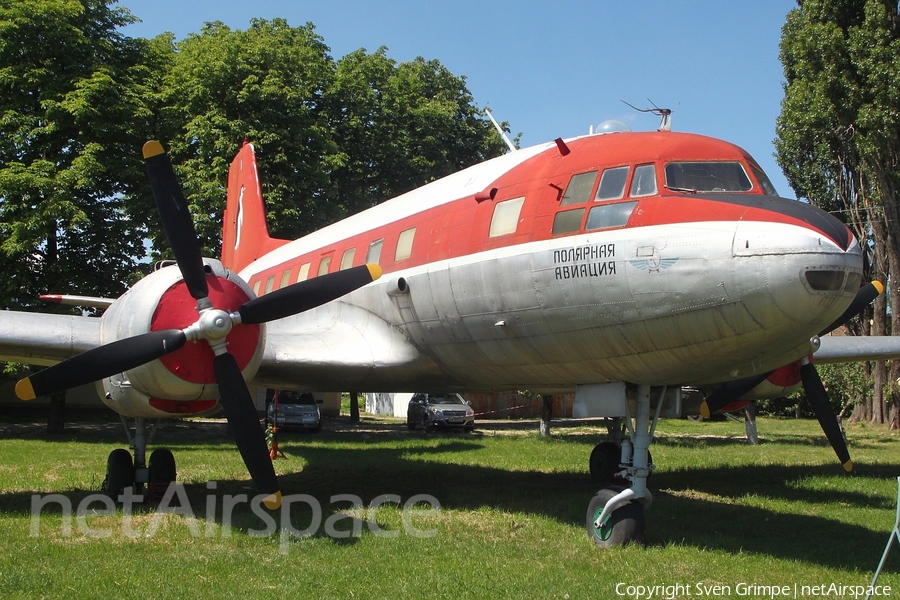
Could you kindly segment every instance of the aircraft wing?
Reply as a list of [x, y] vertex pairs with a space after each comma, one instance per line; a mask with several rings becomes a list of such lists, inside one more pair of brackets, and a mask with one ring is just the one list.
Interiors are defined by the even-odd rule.
[[268, 324], [265, 349], [261, 365], [254, 380], [256, 384], [276, 388], [306, 388], [324, 391], [343, 391], [355, 389], [370, 391], [390, 391], [411, 389], [426, 377], [432, 381], [441, 376], [441, 371], [435, 363], [418, 349], [403, 333], [381, 318], [362, 308], [339, 301], [335, 301], [304, 313]]
[[816, 363], [833, 363], [891, 359], [900, 358], [900, 336], [822, 336], [820, 340], [820, 347], [813, 356]]
[[100, 319], [93, 317], [4, 311], [0, 311], [0, 360], [20, 362], [36, 365], [52, 365], [80, 353], [100, 345]]

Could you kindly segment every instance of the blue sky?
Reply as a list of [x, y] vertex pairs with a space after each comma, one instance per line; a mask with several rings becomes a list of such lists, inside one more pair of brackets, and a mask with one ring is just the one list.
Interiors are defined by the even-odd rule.
[[421, 57], [437, 59], [455, 74], [464, 76], [478, 106], [488, 106], [499, 120], [508, 121], [514, 134], [521, 133], [522, 147], [589, 132], [589, 127], [611, 118], [624, 121], [635, 130], [654, 130], [660, 121], [654, 116], [635, 112], [621, 101], [643, 108], [649, 106], [648, 99], [660, 107], [676, 108], [672, 129], [710, 135], [740, 145], [758, 160], [782, 196], [794, 197], [774, 159], [775, 122], [783, 94], [783, 72], [778, 57], [781, 29], [787, 13], [797, 5], [793, 0], [762, 0], [752, 3], [716, 0], [622, 1], [600, 0], [558, 0], [554, 2], [491, 0], [432, 1], [269, 0], [119, 0], [143, 22], [124, 29], [125, 35], [148, 38], [169, 30], [179, 39], [199, 30], [205, 22], [219, 20], [234, 29], [247, 29], [250, 19], [283, 17], [294, 27], [311, 21], [336, 59], [360, 47], [372, 51], [386, 45], [390, 57], [399, 62]]

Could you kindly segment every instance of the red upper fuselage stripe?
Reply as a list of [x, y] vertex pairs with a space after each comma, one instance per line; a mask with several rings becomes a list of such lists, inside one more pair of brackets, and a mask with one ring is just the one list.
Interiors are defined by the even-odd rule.
[[[738, 146], [716, 139], [692, 134], [654, 132], [595, 135], [568, 141], [571, 152], [563, 157], [554, 145], [503, 173], [486, 189], [497, 188], [495, 199], [478, 202], [473, 194], [395, 219], [386, 225], [355, 233], [255, 274], [250, 283], [264, 292], [267, 279], [273, 278], [273, 289], [280, 288], [285, 271], [291, 270], [284, 283], [295, 283], [300, 266], [308, 263], [308, 277], [316, 276], [323, 257], [330, 257], [329, 273], [336, 271], [346, 250], [356, 248], [352, 266], [364, 264], [370, 244], [383, 239], [379, 263], [385, 273], [507, 246], [580, 234], [584, 229], [561, 235], [552, 235], [554, 219], [560, 208], [561, 189], [566, 189], [572, 175], [622, 166], [630, 167], [625, 197], [611, 202], [636, 201], [637, 205], [625, 227], [634, 228], [678, 223], [749, 220], [797, 225], [817, 230], [845, 250], [853, 238], [845, 227], [825, 213], [808, 218], [809, 206], [763, 194], [751, 166], [758, 168], [752, 158]], [[676, 193], [665, 189], [665, 165], [673, 161], [739, 161], [752, 179], [753, 188], [748, 194], [720, 194], [715, 197]], [[494, 208], [499, 202], [525, 197], [515, 233], [490, 238], [489, 231]], [[636, 166], [654, 164], [660, 195], [629, 198], [627, 192]], [[416, 227], [411, 256], [395, 261], [398, 238], [402, 232]], [[599, 203], [588, 201], [565, 209], [581, 207], [587, 209]], [[752, 195], [760, 201], [740, 201]]]

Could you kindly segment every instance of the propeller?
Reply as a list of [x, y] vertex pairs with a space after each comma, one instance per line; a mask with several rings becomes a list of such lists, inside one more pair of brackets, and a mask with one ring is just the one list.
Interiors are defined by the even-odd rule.
[[814, 366], [808, 359], [803, 359], [801, 367], [801, 378], [806, 396], [827, 438], [846, 472], [852, 472], [853, 466], [845, 440], [836, 416], [830, 404], [827, 392]]
[[[806, 358], [801, 361], [800, 375], [804, 391], [827, 438], [846, 471], [851, 472], [853, 467], [845, 441], [835, 414], [830, 404], [827, 392], [813, 364]], [[703, 416], [708, 417], [734, 402], [771, 376], [773, 371], [727, 382], [719, 387], [702, 402], [700, 411]], [[852, 302], [840, 317], [827, 327], [821, 331], [819, 335], [826, 335], [844, 324], [859, 313], [880, 294], [884, 292], [884, 285], [877, 281], [873, 281], [861, 287]]]
[[264, 323], [296, 314], [326, 303], [367, 284], [381, 276], [381, 268], [373, 263], [306, 280], [246, 302], [235, 312], [216, 309], [208, 297], [209, 288], [193, 221], [169, 159], [158, 141], [145, 143], [143, 152], [151, 185], [164, 230], [187, 288], [197, 302], [198, 320], [183, 330], [173, 329], [151, 332], [116, 341], [85, 352], [19, 381], [15, 392], [24, 401], [115, 375], [142, 365], [183, 347], [187, 341], [205, 340], [213, 350], [215, 376], [223, 409], [236, 443], [250, 475], [260, 492], [266, 495], [264, 503], [272, 510], [281, 504], [281, 494], [264, 437], [245, 381], [235, 357], [227, 352], [225, 339], [235, 325]]

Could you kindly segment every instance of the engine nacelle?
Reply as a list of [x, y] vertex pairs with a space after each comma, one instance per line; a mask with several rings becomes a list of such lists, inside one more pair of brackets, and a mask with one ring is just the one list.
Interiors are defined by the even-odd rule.
[[[196, 342], [188, 341], [183, 348], [124, 373], [103, 380], [101, 399], [114, 410], [128, 417], [199, 416], [218, 411], [218, 393], [213, 366], [214, 353], [205, 339]], [[190, 294], [177, 266], [172, 265], [161, 269], [144, 278], [109, 307], [101, 319], [101, 342], [105, 344], [144, 333], [168, 329], [185, 329], [198, 320], [197, 302]], [[216, 260], [204, 259], [211, 303], [216, 308], [228, 311], [234, 311], [256, 295], [243, 280]], [[261, 361], [265, 344], [265, 325], [237, 324], [226, 337], [227, 351], [235, 357], [245, 381], [253, 379]]]

